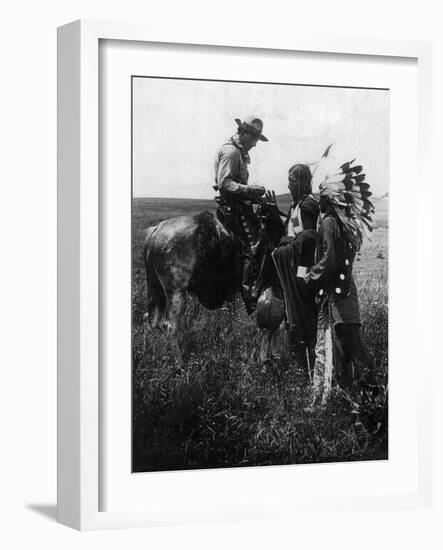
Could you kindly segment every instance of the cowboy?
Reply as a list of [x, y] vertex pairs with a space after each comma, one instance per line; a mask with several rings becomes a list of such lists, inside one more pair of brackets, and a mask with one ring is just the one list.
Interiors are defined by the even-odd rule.
[[373, 205], [367, 198], [372, 194], [368, 191], [369, 185], [363, 181], [365, 176], [358, 175], [363, 167], [346, 163], [340, 167], [341, 173], [323, 181], [320, 187], [320, 200], [319, 204], [321, 216], [316, 262], [305, 277], [305, 283], [315, 288], [318, 305], [317, 335], [313, 384], [313, 405], [326, 403], [331, 387], [333, 370], [336, 366], [338, 383], [342, 388], [351, 391], [366, 373], [369, 366], [369, 360], [361, 336], [361, 322], [358, 297], [352, 274], [354, 259], [361, 246], [365, 229], [372, 231], [372, 219]]
[[287, 229], [287, 236], [282, 239], [279, 246], [273, 253], [273, 257], [282, 285], [285, 302], [286, 315], [290, 336], [290, 348], [294, 353], [299, 364], [308, 367], [313, 359], [316, 334], [317, 318], [317, 308], [315, 302], [315, 291], [304, 283], [304, 277], [314, 263], [317, 235], [317, 221], [319, 214], [318, 200], [312, 193], [312, 175], [309, 166], [302, 164], [296, 164], [290, 168], [288, 176], [288, 186], [292, 198], [291, 209], [289, 213]]
[[223, 144], [216, 155], [215, 164], [215, 189], [219, 191], [220, 196], [217, 200], [219, 204], [218, 215], [227, 226], [238, 238], [241, 246], [242, 280], [242, 294], [248, 314], [252, 313], [256, 306], [256, 298], [252, 291], [253, 279], [252, 267], [253, 259], [253, 246], [258, 238], [258, 222], [254, 213], [253, 206], [265, 193], [265, 187], [248, 183], [249, 175], [248, 166], [250, 162], [249, 151], [256, 146], [258, 141], [267, 142], [267, 138], [262, 134], [263, 122], [255, 116], [250, 116], [243, 120], [235, 119], [238, 127], [236, 134]]

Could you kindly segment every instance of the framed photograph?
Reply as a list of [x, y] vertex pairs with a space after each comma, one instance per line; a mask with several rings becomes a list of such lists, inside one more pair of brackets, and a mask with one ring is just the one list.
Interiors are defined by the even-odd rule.
[[[290, 516], [315, 510], [378, 510], [431, 505], [430, 369], [433, 350], [426, 345], [426, 328], [420, 320], [430, 314], [431, 289], [424, 276], [432, 244], [425, 238], [426, 198], [415, 191], [429, 178], [430, 106], [429, 89], [431, 56], [429, 43], [303, 36], [278, 42], [245, 36], [232, 42], [224, 37], [163, 35], [143, 26], [80, 20], [58, 29], [58, 211], [59, 345], [58, 370], [58, 521], [81, 530]], [[405, 239], [405, 211], [411, 228]]]

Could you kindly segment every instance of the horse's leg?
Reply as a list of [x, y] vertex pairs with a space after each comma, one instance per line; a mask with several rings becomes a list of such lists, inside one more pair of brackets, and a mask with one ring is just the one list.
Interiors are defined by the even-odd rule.
[[164, 317], [167, 300], [164, 289], [154, 267], [147, 262], [147, 258], [145, 260], [147, 291], [147, 312], [143, 315], [144, 335], [143, 352], [145, 356], [149, 346], [148, 340], [151, 332], [158, 327]]
[[169, 257], [162, 256], [162, 263], [158, 262], [155, 272], [162, 289], [165, 305], [161, 311], [163, 315], [160, 325], [165, 328], [168, 341], [168, 345], [176, 363], [180, 369], [183, 365], [183, 360], [178, 341], [178, 334], [179, 322], [184, 311], [185, 302], [190, 281], [193, 271], [193, 263], [190, 259], [192, 250], [188, 251], [188, 255], [185, 254], [186, 250], [183, 249], [179, 252], [187, 257], [184, 259], [178, 255]]
[[154, 260], [150, 260], [150, 253], [148, 244], [148, 240], [144, 249], [143, 256], [146, 274], [147, 309], [147, 311], [143, 316], [145, 327], [148, 331], [157, 327], [164, 314], [166, 306], [166, 293], [159, 276], [155, 268]]
[[274, 331], [270, 329], [262, 329], [262, 340], [260, 352], [260, 361], [262, 364], [269, 360], [271, 357], [272, 338], [274, 333]]
[[261, 362], [264, 362], [269, 359], [271, 354], [273, 337], [284, 318], [284, 305], [283, 301], [276, 297], [271, 287], [267, 287], [261, 294], [258, 299], [257, 308], [257, 321], [258, 327], [262, 329], [263, 333], [263, 337], [260, 355]]
[[179, 369], [183, 367], [183, 359], [178, 341], [178, 330], [179, 320], [183, 312], [186, 298], [185, 292], [178, 290], [172, 293], [169, 298], [166, 314], [166, 322], [168, 342], [173, 356]]
[[276, 354], [278, 354], [281, 349], [282, 326], [284, 324], [283, 320], [278, 327], [272, 332], [271, 343], [271, 353]]

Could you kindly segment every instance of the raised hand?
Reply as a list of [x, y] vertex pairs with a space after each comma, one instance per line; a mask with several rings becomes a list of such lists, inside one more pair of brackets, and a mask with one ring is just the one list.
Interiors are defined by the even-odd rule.
[[265, 197], [265, 201], [269, 204], [277, 206], [275, 191], [267, 191]]

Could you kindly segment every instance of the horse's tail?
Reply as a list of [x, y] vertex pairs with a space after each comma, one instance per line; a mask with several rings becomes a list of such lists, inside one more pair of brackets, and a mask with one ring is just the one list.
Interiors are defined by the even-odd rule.
[[152, 226], [148, 228], [147, 228], [145, 232], [145, 237], [143, 250], [142, 255], [143, 262], [145, 266], [146, 271], [148, 270], [150, 251], [150, 245], [151, 239], [153, 234], [157, 228], [157, 226]]
[[162, 286], [155, 269], [155, 263], [152, 255], [154, 254], [153, 237], [158, 226], [151, 226], [146, 230], [143, 251], [143, 258], [146, 274], [148, 309], [148, 315], [151, 309], [156, 308], [161, 312], [166, 308], [166, 298]]

